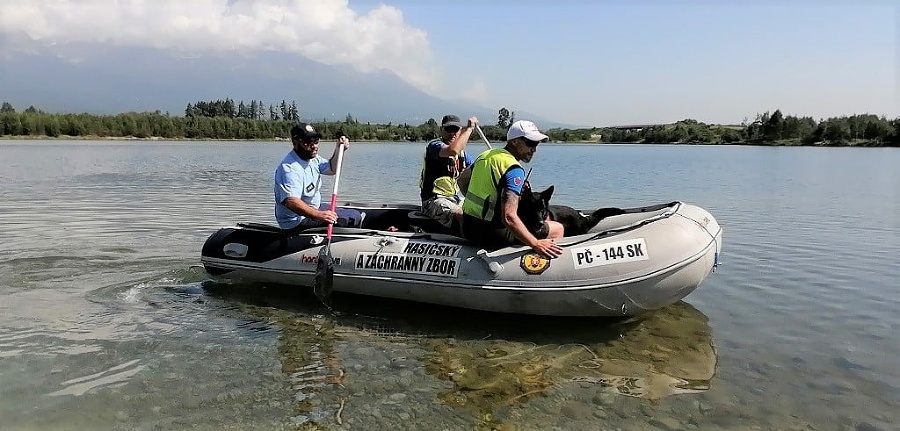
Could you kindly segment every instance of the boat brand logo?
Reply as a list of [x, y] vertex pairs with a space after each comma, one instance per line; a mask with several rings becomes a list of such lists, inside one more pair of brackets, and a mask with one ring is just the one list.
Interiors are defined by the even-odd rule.
[[409, 241], [404, 249], [403, 253], [419, 255], [434, 256], [457, 257], [462, 247], [462, 246], [431, 242], [425, 242]]
[[605, 265], [629, 262], [648, 260], [649, 256], [646, 244], [644, 238], [636, 238], [636, 239], [607, 243], [593, 245], [589, 247], [571, 249], [572, 258], [576, 269], [581, 269]]
[[[318, 264], [318, 256], [316, 255], [308, 256], [310, 255], [301, 255], [300, 259], [301, 263], [308, 264]], [[341, 259], [342, 258], [338, 257], [333, 258], [333, 262], [336, 266], [341, 264]]]
[[451, 277], [457, 278], [461, 259], [453, 257], [411, 255], [403, 253], [357, 252], [355, 269], [365, 271], [373, 271]]
[[520, 261], [520, 266], [527, 274], [537, 275], [542, 273], [548, 269], [550, 265], [550, 260], [538, 253], [528, 253], [523, 255]]

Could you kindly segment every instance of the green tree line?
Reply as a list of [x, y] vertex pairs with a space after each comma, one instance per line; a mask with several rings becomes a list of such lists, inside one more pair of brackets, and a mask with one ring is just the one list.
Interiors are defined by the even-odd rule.
[[[296, 101], [265, 105], [262, 101], [237, 102], [226, 99], [213, 101], [200, 101], [187, 104], [184, 117], [160, 112], [133, 112], [110, 115], [48, 113], [31, 106], [19, 113], [8, 101], [0, 105], [0, 136], [69, 137], [120, 137], [178, 139], [243, 139], [247, 140], [288, 139], [290, 126], [302, 118]], [[670, 124], [631, 129], [611, 128], [550, 129], [545, 132], [555, 142], [680, 143], [709, 143], [718, 144], [741, 143], [761, 145], [900, 146], [900, 117], [892, 120], [870, 114], [836, 117], [818, 121], [810, 117], [784, 116], [779, 109], [771, 113], [757, 114], [754, 121], [734, 126], [707, 124], [689, 119]], [[327, 138], [344, 135], [353, 140], [388, 141], [427, 141], [438, 137], [439, 125], [433, 117], [420, 125], [360, 122], [348, 113], [343, 121], [304, 119], [314, 125]], [[481, 125], [486, 136], [493, 142], [504, 142], [507, 127], [515, 121], [515, 112], [500, 107], [496, 125]]]
[[[178, 139], [243, 139], [247, 140], [288, 139], [291, 125], [301, 118], [295, 102], [264, 108], [262, 102], [238, 103], [228, 99], [220, 101], [188, 103], [184, 116], [175, 116], [158, 111], [152, 112], [134, 112], [106, 115], [59, 113], [48, 113], [31, 106], [20, 113], [6, 101], [0, 108], [0, 136], [67, 137], [118, 137]], [[439, 126], [436, 120], [432, 118], [419, 125], [401, 124], [377, 124], [360, 122], [348, 113], [343, 121], [334, 121], [303, 119], [312, 124], [327, 138], [345, 135], [352, 140], [397, 141], [422, 141], [438, 138]], [[505, 139], [505, 129], [495, 126], [483, 126], [484, 133], [494, 142]]]
[[236, 105], [230, 97], [223, 100], [207, 101], [200, 101], [193, 104], [189, 103], [185, 110], [185, 117], [217, 117], [240, 118], [255, 120], [270, 120], [274, 121], [281, 120], [300, 121], [300, 113], [296, 101], [288, 103], [284, 100], [277, 106], [270, 104], [267, 108], [262, 101], [253, 100], [249, 103], [240, 100]]
[[900, 146], [900, 118], [890, 119], [870, 114], [836, 117], [817, 121], [810, 117], [785, 116], [777, 109], [772, 113], [757, 114], [754, 121], [736, 126], [706, 124], [692, 119], [688, 119], [671, 124], [653, 126], [641, 128], [601, 128], [570, 130], [552, 130], [547, 133], [554, 140], [560, 140], [577, 133], [577, 140], [588, 140], [587, 135], [601, 142], [642, 143], [710, 143], [717, 144], [740, 143], [761, 145], [888, 146]]

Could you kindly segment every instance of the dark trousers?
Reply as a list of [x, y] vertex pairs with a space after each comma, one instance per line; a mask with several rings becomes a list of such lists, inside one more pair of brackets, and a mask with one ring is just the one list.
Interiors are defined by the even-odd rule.
[[[338, 219], [334, 226], [343, 227], [360, 227], [362, 222], [363, 216], [361, 212], [355, 209], [337, 208], [335, 211], [338, 216]], [[324, 222], [307, 217], [302, 220], [298, 226], [299, 228], [304, 229], [316, 227], [323, 227], [328, 225]], [[320, 208], [325, 209], [331, 206], [327, 204]]]

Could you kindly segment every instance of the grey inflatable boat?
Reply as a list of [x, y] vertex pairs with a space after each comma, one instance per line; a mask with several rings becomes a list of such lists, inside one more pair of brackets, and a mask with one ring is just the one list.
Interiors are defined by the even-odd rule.
[[[564, 254], [551, 260], [523, 246], [488, 251], [472, 245], [431, 220], [423, 217], [415, 205], [346, 205], [367, 214], [359, 228], [335, 227], [330, 247], [334, 262], [333, 292], [391, 298], [496, 312], [562, 316], [633, 316], [680, 301], [701, 284], [717, 266], [722, 245], [722, 229], [712, 215], [700, 207], [681, 202], [620, 210], [621, 214], [604, 218], [587, 233], [558, 240]], [[255, 282], [284, 284], [307, 288], [314, 284], [319, 252], [326, 242], [325, 227], [296, 232], [261, 224], [247, 223], [223, 228], [212, 234], [203, 246], [201, 260], [207, 272], [217, 278]]]

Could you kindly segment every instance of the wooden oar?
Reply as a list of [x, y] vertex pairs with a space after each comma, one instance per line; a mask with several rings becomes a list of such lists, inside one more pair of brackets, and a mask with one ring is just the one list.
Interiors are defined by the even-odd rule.
[[[330, 247], [333, 231], [333, 224], [328, 224], [326, 234], [326, 242], [319, 252], [315, 280], [314, 293], [324, 305], [328, 305], [333, 287], [334, 267], [334, 261]], [[344, 145], [341, 141], [339, 145], [333, 192], [331, 198], [331, 211], [337, 211], [336, 205], [342, 162], [342, 157], [344, 149]]]

